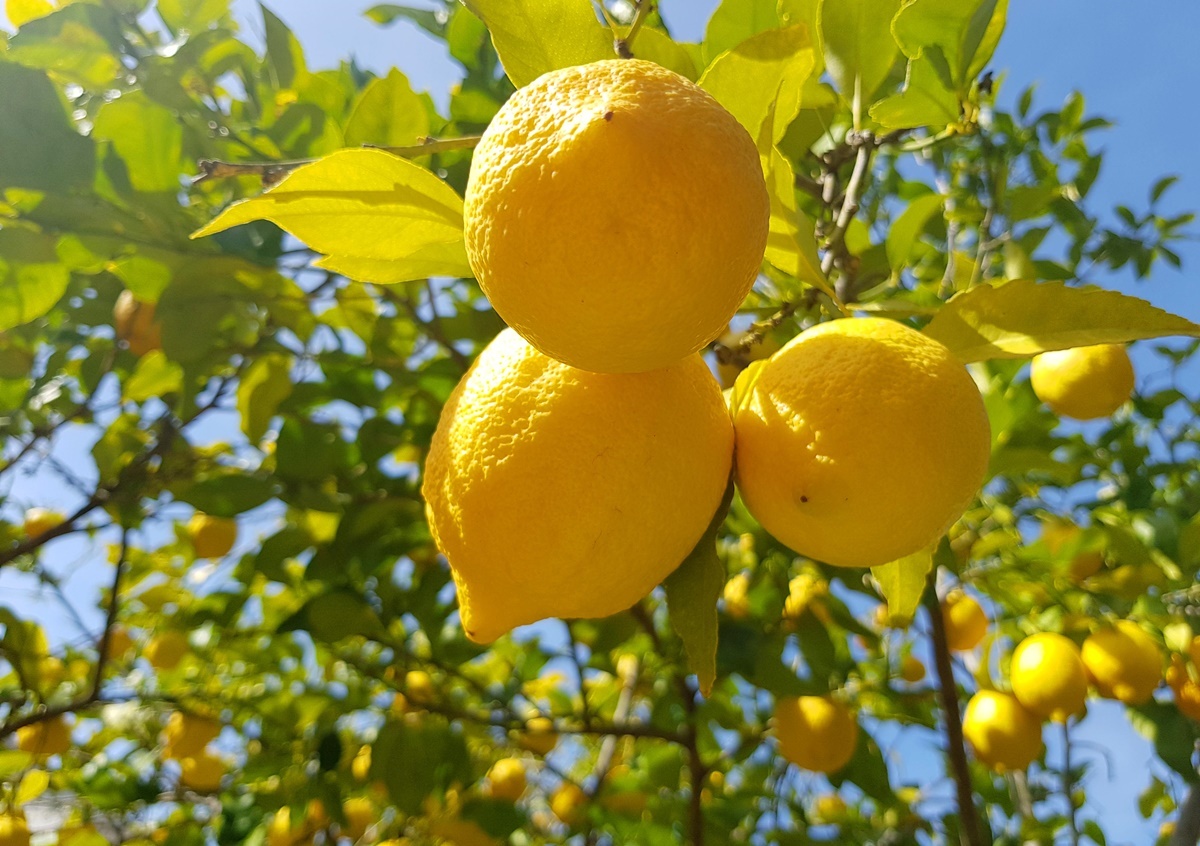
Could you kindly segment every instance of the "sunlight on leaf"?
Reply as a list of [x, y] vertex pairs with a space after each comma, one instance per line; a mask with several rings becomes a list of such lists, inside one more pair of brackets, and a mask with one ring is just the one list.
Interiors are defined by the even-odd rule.
[[933, 548], [929, 547], [893, 562], [872, 568], [872, 573], [887, 601], [889, 622], [893, 625], [906, 626], [911, 622], [921, 601], [929, 574], [933, 567]]

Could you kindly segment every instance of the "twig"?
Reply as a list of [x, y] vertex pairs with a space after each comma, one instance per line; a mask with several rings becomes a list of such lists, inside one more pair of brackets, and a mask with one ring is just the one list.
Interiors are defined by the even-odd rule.
[[1169, 846], [1195, 846], [1200, 840], [1200, 787], [1192, 785], [1180, 809], [1175, 828], [1169, 842]]
[[832, 270], [838, 249], [842, 246], [848, 226], [857, 210], [864, 177], [868, 169], [872, 147], [865, 145], [858, 148], [855, 158], [855, 164], [833, 229], [827, 238], [826, 253], [822, 261], [821, 271], [826, 274]]
[[930, 617], [935, 657], [947, 744], [947, 752], [955, 784], [959, 814], [965, 846], [985, 846], [981, 833], [977, 809], [974, 802], [969, 769], [964, 743], [957, 690], [946, 634], [945, 625], [936, 591], [931, 586], [926, 589], [923, 602]]
[[1080, 838], [1075, 805], [1072, 793], [1073, 788], [1071, 766], [1069, 726], [1068, 720], [1064, 720], [1062, 724], [1063, 757], [1062, 774], [1062, 790], [1067, 803], [1067, 818], [1072, 846], [1079, 846]]
[[637, 0], [637, 6], [634, 18], [631, 24], [629, 32], [622, 38], [617, 38], [615, 42], [614, 47], [619, 57], [625, 59], [635, 58], [631, 48], [634, 39], [644, 23], [653, 6], [652, 0]]
[[[315, 157], [305, 159], [270, 162], [228, 162], [217, 160], [202, 159], [197, 162], [200, 173], [191, 181], [194, 186], [211, 180], [251, 175], [260, 177], [266, 185], [272, 185], [296, 168], [318, 161]], [[364, 148], [381, 150], [402, 157], [409, 158], [474, 147], [480, 141], [480, 136], [465, 136], [456, 138], [441, 139], [426, 137], [418, 144], [409, 146], [387, 146], [366, 144]]]

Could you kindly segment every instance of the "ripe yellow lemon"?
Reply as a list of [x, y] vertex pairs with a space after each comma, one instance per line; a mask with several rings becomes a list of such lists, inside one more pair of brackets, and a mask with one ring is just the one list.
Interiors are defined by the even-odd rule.
[[858, 727], [855, 717], [845, 705], [827, 696], [801, 696], [777, 700], [774, 718], [774, 732], [778, 740], [781, 754], [789, 761], [804, 769], [829, 774], [841, 769], [851, 760], [857, 743]]
[[1086, 420], [1108, 417], [1130, 399], [1135, 383], [1134, 369], [1124, 345], [1106, 344], [1041, 353], [1033, 358], [1030, 375], [1032, 387], [1037, 397], [1058, 415]]
[[983, 609], [977, 601], [961, 590], [955, 589], [947, 593], [941, 604], [941, 610], [946, 632], [948, 648], [953, 651], [968, 651], [976, 647], [985, 635], [988, 627], [988, 620]]
[[137, 356], [141, 356], [153, 350], [162, 349], [161, 327], [156, 318], [156, 305], [137, 299], [131, 291], [125, 289], [118, 297], [114, 307], [113, 315], [115, 332], [118, 339], [125, 342], [130, 350]]
[[133, 648], [134, 642], [127, 628], [120, 625], [114, 625], [109, 633], [105, 661], [112, 661], [120, 660]]
[[1013, 653], [1010, 671], [1010, 680], [1014, 694], [1025, 707], [1039, 716], [1059, 722], [1066, 722], [1070, 717], [1082, 715], [1085, 709], [1088, 681], [1079, 648], [1070, 640], [1060, 634], [1045, 632], [1033, 635], [1022, 640]]
[[230, 552], [237, 538], [237, 522], [232, 519], [214, 516], [197, 512], [188, 522], [188, 532], [197, 558], [221, 558]]
[[177, 667], [190, 648], [187, 637], [182, 632], [167, 630], [154, 635], [147, 644], [143, 653], [148, 662], [157, 670], [172, 670]]
[[[1041, 538], [1051, 554], [1057, 555], [1059, 551], [1069, 546], [1078, 548], [1083, 530], [1071, 522], [1060, 520], [1052, 520], [1043, 524]], [[1096, 549], [1083, 549], [1073, 556], [1067, 568], [1067, 574], [1073, 582], [1079, 583], [1096, 574], [1105, 564], [1104, 553]]]
[[1119, 700], [1127, 704], [1143, 704], [1149, 700], [1163, 675], [1162, 655], [1157, 643], [1133, 621], [1119, 620], [1114, 625], [1097, 630], [1085, 640], [1082, 649], [1082, 659], [1089, 679], [1102, 696]]
[[205, 751], [195, 756], [184, 758], [181, 762], [180, 784], [198, 793], [214, 793], [220, 789], [222, 779], [228, 768], [228, 763], [220, 757]]
[[430, 825], [430, 831], [444, 843], [454, 846], [500, 846], [502, 841], [489, 835], [476, 821], [454, 818], [434, 820]]
[[0, 846], [29, 846], [31, 839], [30, 833], [24, 816], [18, 815], [14, 812], [10, 811], [0, 815]]
[[517, 758], [504, 758], [492, 765], [487, 775], [490, 785], [490, 792], [493, 797], [511, 802], [517, 802], [526, 789], [526, 776], [524, 762]]
[[558, 735], [554, 728], [554, 722], [549, 717], [532, 717], [525, 722], [525, 731], [520, 734], [519, 742], [522, 747], [543, 756], [550, 754], [557, 744], [558, 740]]
[[790, 620], [797, 620], [810, 610], [820, 617], [824, 610], [821, 600], [828, 595], [829, 591], [828, 583], [817, 575], [810, 572], [803, 572], [792, 578], [789, 582], [789, 591], [786, 599], [783, 613], [784, 617]]
[[369, 745], [362, 745], [352, 760], [350, 767], [352, 775], [356, 781], [367, 781], [371, 769], [372, 759], [372, 747]]
[[801, 333], [767, 361], [739, 378], [746, 385], [734, 415], [737, 443], [737, 481], [746, 505], [767, 531], [800, 554], [840, 566], [869, 567], [884, 564], [918, 551], [936, 541], [967, 508], [983, 481], [990, 453], [990, 430], [981, 395], [967, 371], [943, 345], [896, 321], [878, 318], [834, 320]]
[[845, 819], [848, 811], [848, 807], [844, 799], [839, 794], [824, 794], [815, 799], [813, 809], [813, 815], [818, 822], [826, 824], [835, 824]]
[[926, 675], [926, 669], [924, 664], [919, 659], [909, 654], [902, 659], [899, 674], [902, 680], [913, 685], [923, 680]]
[[733, 431], [716, 380], [697, 354], [661, 370], [634, 374], [596, 374], [572, 368], [537, 351], [512, 330], [505, 330], [483, 351], [447, 401], [430, 446], [422, 487], [432, 536], [448, 559], [458, 591], [464, 631], [475, 642], [489, 642], [515, 627], [549, 617], [595, 618], [626, 610], [658, 585], [692, 550], [715, 513], [726, 487], [732, 461]]
[[972, 696], [965, 710], [962, 724], [964, 737], [971, 745], [977, 758], [992, 769], [999, 771], [1024, 769], [1040, 755], [1043, 747], [1041, 722], [1037, 715], [1027, 709], [1011, 694], [987, 690], [982, 690]]
[[354, 841], [360, 840], [377, 819], [378, 815], [371, 800], [365, 797], [352, 797], [343, 802], [343, 811], [346, 823], [342, 833]]
[[748, 595], [751, 580], [749, 573], [737, 573], [724, 586], [722, 596], [726, 613], [734, 619], [743, 619], [750, 615], [750, 607]]
[[553, 793], [550, 800], [551, 809], [558, 818], [569, 826], [575, 826], [581, 823], [586, 817], [587, 796], [579, 786], [573, 783], [563, 783]]
[[495, 116], [475, 150], [465, 195], [464, 220], [468, 258], [482, 289], [499, 315], [541, 351], [578, 368], [603, 372], [634, 372], [663, 367], [695, 352], [722, 333], [754, 282], [765, 251], [770, 208], [758, 152], [749, 134], [715, 99], [684, 77], [646, 60], [612, 60], [552, 71], [514, 93]]
[[21, 751], [37, 756], [51, 756], [64, 754], [71, 746], [71, 728], [64, 717], [60, 715], [24, 726], [16, 731], [17, 746]]
[[28, 508], [24, 515], [23, 529], [26, 536], [30, 538], [40, 536], [61, 524], [64, 519], [63, 515], [50, 509], [41, 507]]
[[169, 758], [182, 759], [200, 757], [208, 744], [218, 736], [221, 730], [220, 723], [208, 718], [176, 711], [171, 714], [164, 731], [164, 757]]

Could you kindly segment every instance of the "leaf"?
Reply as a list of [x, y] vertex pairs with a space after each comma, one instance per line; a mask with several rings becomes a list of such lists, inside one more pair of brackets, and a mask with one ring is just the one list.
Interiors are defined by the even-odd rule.
[[471, 759], [463, 737], [447, 723], [424, 719], [420, 723], [390, 722], [381, 729], [373, 746], [371, 778], [383, 781], [394, 804], [407, 814], [420, 814], [426, 797], [436, 790], [445, 788], [455, 783], [468, 784], [472, 782]]
[[765, 259], [779, 270], [816, 287], [836, 301], [837, 295], [821, 270], [815, 235], [815, 224], [797, 205], [795, 193], [795, 179], [789, 161], [775, 149], [771, 157], [771, 168], [768, 174], [767, 183], [770, 196], [771, 213]]
[[886, 242], [886, 251], [890, 267], [897, 273], [906, 266], [913, 247], [925, 229], [930, 219], [942, 210], [945, 198], [939, 193], [931, 193], [913, 199], [908, 206], [893, 223], [889, 231]]
[[733, 496], [734, 483], [731, 477], [715, 514], [694, 549], [663, 583], [666, 594], [671, 624], [683, 642], [690, 670], [696, 674], [702, 694], [708, 697], [715, 681], [718, 628], [717, 603], [725, 582], [725, 568], [716, 551], [716, 540]]
[[176, 498], [207, 514], [230, 518], [264, 504], [276, 495], [276, 485], [268, 478], [249, 475], [242, 471], [231, 470], [200, 476], [175, 493]]
[[813, 42], [805, 26], [801, 24], [784, 29], [760, 33], [720, 56], [711, 64], [698, 83], [738, 119], [754, 140], [764, 161], [769, 160], [773, 147], [782, 137], [799, 110], [802, 90], [814, 67]]
[[359, 96], [345, 127], [345, 144], [351, 147], [369, 144], [385, 146], [407, 146], [416, 144], [430, 132], [428, 113], [422, 100], [413, 90], [407, 78], [399, 70], [393, 69], [383, 78], [372, 80]]
[[38, 769], [27, 771], [21, 779], [14, 800], [15, 806], [21, 806], [33, 801], [42, 795], [49, 788], [50, 778], [46, 770]]
[[966, 96], [974, 80], [990, 60], [1005, 26], [1008, 0], [911, 0], [895, 17], [892, 28], [897, 42], [910, 60], [925, 56], [945, 86], [960, 96]]
[[32, 754], [17, 750], [0, 749], [0, 778], [8, 780], [15, 774], [26, 768], [32, 761]]
[[163, 21], [173, 33], [197, 34], [228, 18], [230, 0], [158, 0], [156, 8]]
[[924, 329], [925, 334], [950, 348], [964, 363], [999, 358], [1022, 358], [1046, 351], [1099, 344], [1120, 343], [1174, 335], [1200, 337], [1200, 325], [1155, 307], [1144, 300], [1092, 286], [1069, 287], [1062, 282], [1013, 281], [981, 285], [953, 297]]
[[441, 38], [446, 28], [446, 17], [444, 12], [427, 9], [416, 8], [394, 4], [380, 4], [370, 8], [363, 12], [364, 16], [376, 23], [384, 26], [392, 24], [397, 20], [406, 19], [433, 35]]
[[21, 27], [27, 22], [47, 15], [55, 11], [54, 5], [48, 0], [7, 0], [5, 10], [10, 24], [15, 27]]
[[94, 166], [94, 147], [91, 139], [80, 135], [74, 130], [53, 83], [43, 72], [5, 61], [0, 64], [0, 152], [0, 187], [17, 187], [60, 192], [91, 186]]
[[778, 0], [722, 0], [710, 17], [706, 26], [702, 48], [703, 55], [708, 63], [725, 51], [762, 32], [779, 28]]
[[698, 78], [698, 70], [692, 56], [684, 46], [677, 43], [660, 30], [644, 26], [637, 35], [633, 51], [636, 58], [652, 61], [693, 81]]
[[291, 357], [278, 353], [269, 353], [255, 360], [242, 376], [237, 389], [236, 403], [241, 419], [241, 428], [251, 442], [258, 443], [265, 434], [279, 406], [292, 392], [291, 371]]
[[901, 0], [826, 0], [822, 3], [820, 25], [826, 66], [839, 92], [847, 102], [854, 103], [856, 89], [864, 107], [872, 101], [873, 96], [887, 78], [900, 52], [889, 25], [901, 6]]
[[291, 89], [308, 73], [302, 47], [294, 34], [281, 19], [260, 2], [259, 7], [264, 22], [267, 65], [271, 72], [274, 84], [279, 89]]
[[933, 548], [929, 547], [898, 560], [872, 568], [872, 572], [888, 605], [889, 622], [895, 625], [907, 626], [912, 620], [921, 601], [933, 564]]
[[180, 190], [183, 128], [175, 114], [170, 110], [151, 101], [144, 92], [135, 91], [104, 104], [97, 114], [92, 135], [98, 139], [111, 141], [114, 148], [125, 164], [132, 187], [141, 193], [175, 192]]
[[153, 398], [160, 398], [179, 391], [183, 383], [183, 368], [178, 364], [171, 361], [159, 350], [152, 350], [139, 359], [135, 370], [123, 386], [123, 394], [126, 399], [136, 402], [140, 402]]
[[596, 16], [592, 3], [584, 0], [462, 0], [465, 6], [486, 24], [506, 74], [516, 87], [522, 87], [548, 71], [616, 57], [611, 33], [602, 26]]
[[27, 229], [0, 229], [0, 332], [25, 324], [48, 313], [62, 297], [69, 285], [70, 275], [66, 267], [58, 262], [53, 238]]
[[1126, 712], [1135, 729], [1154, 744], [1155, 750], [1162, 760], [1191, 784], [1200, 784], [1200, 774], [1192, 763], [1192, 755], [1197, 738], [1196, 724], [1179, 712], [1172, 703], [1151, 702], [1141, 706], [1128, 708]]
[[923, 58], [909, 62], [905, 85], [901, 91], [875, 103], [870, 110], [871, 117], [885, 129], [927, 127], [939, 131], [959, 120], [960, 112], [958, 98], [943, 83], [930, 62]]
[[296, 170], [264, 195], [234, 204], [192, 236], [202, 237], [259, 219], [270, 220], [325, 256], [318, 264], [361, 281], [389, 283], [421, 279], [432, 275], [471, 276], [463, 244], [462, 201], [454, 190], [425, 169], [409, 161], [376, 149], [341, 150]]
[[378, 637], [384, 635], [384, 628], [376, 612], [359, 593], [346, 589], [336, 589], [310, 600], [297, 612], [279, 625], [278, 632], [307, 630], [319, 641], [332, 644], [351, 636]]

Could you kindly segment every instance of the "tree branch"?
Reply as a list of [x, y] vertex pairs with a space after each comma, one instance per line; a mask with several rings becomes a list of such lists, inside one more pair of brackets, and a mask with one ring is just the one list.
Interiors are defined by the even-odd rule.
[[1200, 840], [1200, 786], [1192, 785], [1180, 809], [1175, 828], [1168, 846], [1195, 846]]
[[937, 674], [944, 721], [948, 755], [951, 771], [955, 784], [959, 814], [965, 846], [986, 846], [982, 838], [978, 813], [974, 800], [963, 736], [957, 689], [939, 600], [935, 589], [931, 585], [926, 589], [923, 602], [930, 617]]
[[627, 59], [634, 58], [631, 48], [634, 39], [640, 30], [653, 7], [653, 0], [636, 0], [636, 11], [628, 33], [622, 38], [617, 38], [614, 45], [617, 54], [620, 58]]

